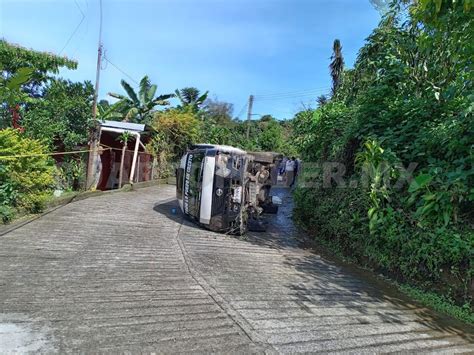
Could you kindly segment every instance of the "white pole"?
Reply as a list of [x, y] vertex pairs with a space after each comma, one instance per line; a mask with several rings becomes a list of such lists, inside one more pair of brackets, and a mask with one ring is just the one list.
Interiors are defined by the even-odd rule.
[[133, 179], [135, 171], [136, 163], [138, 155], [138, 151], [140, 142], [140, 135], [139, 133], [135, 133], [136, 135], [136, 140], [133, 158], [132, 163], [131, 171], [130, 173], [129, 180], [130, 184], [133, 184]]

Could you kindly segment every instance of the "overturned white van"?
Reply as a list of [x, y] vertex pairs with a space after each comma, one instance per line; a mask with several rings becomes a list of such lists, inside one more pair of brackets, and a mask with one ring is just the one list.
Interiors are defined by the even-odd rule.
[[276, 184], [278, 172], [277, 167], [282, 158], [280, 154], [271, 152], [247, 152], [240, 149], [228, 146], [205, 144], [198, 144], [191, 147], [187, 153], [182, 157], [177, 173], [177, 197], [182, 211], [187, 216], [199, 224], [214, 231], [243, 234], [247, 229], [256, 230], [264, 230], [265, 225], [260, 218], [262, 213], [276, 213], [278, 208], [270, 194], [271, 187]]

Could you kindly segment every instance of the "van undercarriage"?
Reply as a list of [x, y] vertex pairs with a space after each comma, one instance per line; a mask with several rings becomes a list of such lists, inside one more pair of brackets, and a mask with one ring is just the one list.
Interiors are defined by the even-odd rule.
[[177, 196], [182, 212], [197, 223], [213, 231], [242, 234], [248, 229], [255, 230], [265, 230], [265, 225], [260, 217], [264, 213], [276, 213], [278, 209], [274, 199], [270, 194], [272, 186], [276, 184], [278, 173], [278, 166], [282, 156], [278, 153], [266, 152], [246, 152], [237, 148], [226, 146], [200, 144], [192, 147], [182, 158], [177, 173]]

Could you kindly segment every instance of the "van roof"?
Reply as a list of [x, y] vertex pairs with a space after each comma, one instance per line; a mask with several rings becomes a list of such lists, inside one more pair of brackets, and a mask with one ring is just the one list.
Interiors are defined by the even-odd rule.
[[226, 145], [203, 144], [202, 144], [196, 144], [191, 147], [191, 149], [213, 149], [228, 153], [246, 154], [246, 151], [242, 150], [238, 148]]

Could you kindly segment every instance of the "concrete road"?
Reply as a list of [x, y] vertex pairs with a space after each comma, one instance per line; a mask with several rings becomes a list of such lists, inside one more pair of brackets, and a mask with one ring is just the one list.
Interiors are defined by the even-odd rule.
[[160, 186], [129, 192], [111, 193], [69, 204], [0, 237], [0, 352], [181, 352], [239, 352], [243, 353], [280, 352], [443, 352], [474, 352], [472, 329], [437, 315], [400, 296], [379, 282], [299, 246], [290, 218], [291, 199], [280, 191], [287, 205], [273, 218], [268, 233], [251, 234], [244, 238], [221, 235], [201, 229], [171, 212], [176, 205], [173, 186]]

